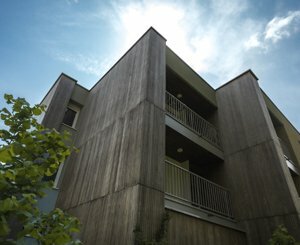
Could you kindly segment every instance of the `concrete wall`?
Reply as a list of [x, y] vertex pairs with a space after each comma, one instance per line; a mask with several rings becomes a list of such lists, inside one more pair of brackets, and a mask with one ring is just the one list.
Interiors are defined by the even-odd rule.
[[77, 215], [83, 224], [83, 229], [80, 236], [85, 244], [134, 244], [134, 230], [136, 226], [140, 226], [146, 238], [152, 239], [159, 226], [164, 208], [164, 183], [165, 127], [164, 123], [165, 73], [165, 40], [151, 28], [90, 91], [78, 121], [78, 132], [76, 144], [80, 152], [71, 156], [67, 164], [66, 170], [58, 199], [57, 206]]
[[88, 96], [89, 92], [87, 89], [77, 84], [76, 85], [71, 96], [71, 101], [76, 104], [80, 106], [81, 107], [85, 105], [85, 102]]
[[40, 115], [38, 117], [38, 122], [41, 123], [42, 123], [42, 122], [44, 118], [48, 108], [52, 100], [55, 93], [56, 89], [58, 85], [58, 82], [55, 82], [46, 95], [43, 99], [40, 104], [46, 106], [46, 108], [44, 112]]
[[268, 96], [264, 93], [263, 92], [265, 102], [266, 102], [267, 107], [273, 114], [277, 119], [279, 121], [283, 124], [281, 130], [283, 131], [282, 134], [286, 135], [290, 148], [292, 154], [294, 155], [295, 159], [293, 159], [294, 163], [296, 163], [300, 169], [300, 134], [298, 131], [288, 120], [275, 105]]
[[168, 210], [170, 218], [168, 229], [168, 241], [170, 245], [180, 245], [184, 244], [193, 245], [243, 245], [247, 244], [246, 240], [245, 233], [219, 225], [177, 212]]
[[299, 199], [294, 185], [284, 159], [283, 154], [262, 94], [255, 77], [251, 71], [243, 74], [229, 83], [217, 90], [217, 97], [220, 129], [225, 158], [225, 163], [222, 170], [224, 181], [227, 187], [231, 190], [235, 216], [245, 227], [247, 231], [247, 236], [249, 244], [266, 244], [276, 226], [280, 224], [286, 225], [290, 232], [299, 240], [300, 236], [299, 205]]
[[60, 126], [64, 116], [66, 108], [69, 102], [75, 86], [77, 82], [77, 81], [63, 74], [60, 75], [60, 76], [53, 87], [54, 92], [52, 92], [52, 88], [49, 92], [50, 93], [52, 98], [50, 103], [48, 103], [47, 110], [42, 121], [42, 123], [45, 127], [50, 128], [54, 128], [58, 130], [60, 129]]

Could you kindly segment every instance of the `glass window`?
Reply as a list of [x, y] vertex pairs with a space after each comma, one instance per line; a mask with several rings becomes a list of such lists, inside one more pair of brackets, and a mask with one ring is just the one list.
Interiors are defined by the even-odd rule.
[[77, 113], [76, 111], [71, 109], [68, 107], [66, 111], [64, 116], [63, 123], [71, 127], [73, 127], [74, 121], [75, 121], [76, 113]]

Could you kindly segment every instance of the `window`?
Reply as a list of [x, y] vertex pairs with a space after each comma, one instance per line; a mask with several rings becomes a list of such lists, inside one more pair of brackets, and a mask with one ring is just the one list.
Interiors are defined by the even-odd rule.
[[69, 126], [74, 128], [76, 123], [79, 111], [79, 107], [78, 109], [77, 107], [72, 105], [68, 105], [67, 109], [66, 109], [64, 117], [62, 123]]

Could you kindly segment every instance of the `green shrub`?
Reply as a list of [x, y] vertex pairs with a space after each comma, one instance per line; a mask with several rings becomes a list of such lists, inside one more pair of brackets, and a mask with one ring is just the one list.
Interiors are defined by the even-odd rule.
[[299, 245], [300, 243], [296, 242], [296, 241], [289, 233], [286, 227], [282, 225], [279, 225], [275, 230], [272, 235], [271, 239], [269, 240], [268, 245]]

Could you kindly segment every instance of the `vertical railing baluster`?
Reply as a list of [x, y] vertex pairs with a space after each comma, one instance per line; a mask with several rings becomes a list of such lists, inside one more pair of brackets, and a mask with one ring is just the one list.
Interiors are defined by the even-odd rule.
[[166, 112], [195, 132], [216, 146], [220, 148], [220, 142], [217, 129], [214, 126], [199, 115], [174, 96], [168, 92], [166, 92]]
[[208, 188], [207, 183], [205, 180], [204, 185], [205, 197], [204, 201], [204, 205], [205, 207], [209, 207], [210, 206], [209, 199], [209, 186]]
[[215, 192], [214, 194], [215, 191], [213, 186], [209, 184], [209, 185], [211, 192], [210, 201], [211, 199], [211, 206], [213, 210], [216, 210], [216, 206], [215, 208], [216, 205], [215, 200]]
[[214, 185], [213, 187], [210, 183], [209, 185], [211, 190], [211, 197], [212, 209], [215, 210], [216, 210], [216, 205], [215, 194], [215, 190]]
[[165, 184], [165, 192], [170, 195], [176, 197], [196, 206], [200, 208], [204, 209], [232, 218], [231, 200], [229, 191], [222, 187], [208, 180], [189, 171], [170, 162], [166, 160], [165, 163], [166, 177]]
[[200, 200], [199, 198], [200, 202], [200, 206], [203, 206], [204, 190], [203, 187], [203, 182], [201, 178], [198, 178], [199, 186], [199, 194]]

